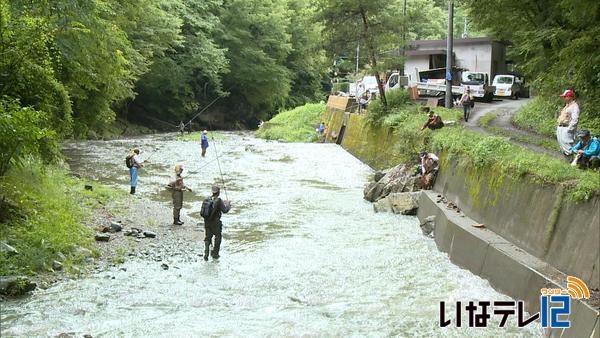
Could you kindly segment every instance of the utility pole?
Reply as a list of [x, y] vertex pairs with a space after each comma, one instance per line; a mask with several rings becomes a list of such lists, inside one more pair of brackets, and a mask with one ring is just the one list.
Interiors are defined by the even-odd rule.
[[402, 38], [402, 51], [401, 49], [402, 65], [399, 74], [401, 75], [405, 75], [405, 68], [404, 63], [405, 65], [406, 38], [406, 20], [407, 2], [408, 1], [404, 0], [403, 7], [403, 17]]
[[448, 28], [447, 41], [447, 45], [446, 72], [446, 82], [445, 105], [446, 108], [452, 108], [453, 104], [452, 99], [452, 70], [453, 48], [453, 0], [448, 0]]
[[358, 42], [356, 52], [356, 71], [355, 69], [356, 74], [358, 74], [359, 68], [359, 55], [360, 49], [360, 45]]

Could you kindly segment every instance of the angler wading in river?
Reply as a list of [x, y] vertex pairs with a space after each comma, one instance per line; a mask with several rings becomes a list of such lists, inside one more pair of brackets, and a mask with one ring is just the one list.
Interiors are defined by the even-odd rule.
[[183, 171], [183, 167], [180, 163], [175, 166], [175, 175], [172, 181], [168, 185], [171, 190], [172, 188], [173, 210], [173, 225], [182, 225], [185, 223], [180, 220], [180, 211], [182, 207], [183, 199], [183, 193], [185, 189], [190, 192], [193, 190], [184, 184], [183, 179], [181, 175]]
[[[201, 209], [200, 213], [204, 220], [205, 235], [204, 244], [204, 260], [208, 261], [209, 252], [214, 259], [219, 258], [219, 253], [222, 236], [222, 224], [221, 219], [222, 213], [227, 213], [230, 209], [230, 201], [226, 200], [224, 201], [219, 197], [220, 193], [220, 188], [216, 186], [213, 186], [211, 191], [212, 195], [204, 200]], [[212, 252], [210, 252], [210, 245], [211, 245], [213, 235], [215, 239]]]
[[140, 151], [139, 149], [135, 148], [127, 155], [126, 160], [126, 164], [129, 169], [130, 175], [130, 194], [135, 194], [137, 185], [138, 177], [138, 170], [144, 166], [144, 161], [139, 157]]

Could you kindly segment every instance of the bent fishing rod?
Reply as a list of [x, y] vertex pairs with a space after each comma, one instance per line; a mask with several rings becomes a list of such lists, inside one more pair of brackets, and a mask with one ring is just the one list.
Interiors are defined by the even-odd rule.
[[213, 147], [215, 150], [216, 159], [218, 166], [220, 174], [224, 192], [226, 200], [229, 200], [227, 194], [227, 192], [225, 182], [223, 176], [222, 170], [220, 165], [219, 156], [218, 152], [216, 148], [216, 143], [214, 136], [212, 138], [213, 143]]

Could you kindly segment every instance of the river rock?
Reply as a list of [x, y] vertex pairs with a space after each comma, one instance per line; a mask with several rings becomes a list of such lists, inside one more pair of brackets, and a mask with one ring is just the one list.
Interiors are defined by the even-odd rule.
[[393, 193], [377, 201], [373, 205], [375, 212], [392, 212], [397, 214], [410, 215], [416, 215], [418, 207], [418, 199], [421, 192], [408, 192], [404, 193]]
[[54, 260], [56, 261], [53, 261], [52, 265], [52, 269], [55, 271], [59, 271], [63, 269], [63, 266], [61, 262]]
[[156, 237], [156, 233], [152, 231], [144, 231], [143, 234], [144, 237], [150, 238], [154, 238]]
[[[385, 197], [391, 193], [412, 192], [420, 190], [419, 183], [419, 176], [414, 174], [414, 168], [409, 165], [402, 164], [386, 171], [385, 175], [378, 180], [370, 183], [364, 188], [364, 198], [369, 201], [373, 202]], [[375, 175], [375, 178], [379, 178], [380, 175]]]
[[121, 232], [122, 230], [122, 224], [118, 222], [111, 222], [109, 226], [110, 230], [110, 232], [114, 233], [117, 232]]
[[106, 233], [98, 233], [95, 235], [95, 239], [96, 241], [107, 242], [110, 240], [110, 234]]
[[16, 276], [12, 276], [6, 277], [2, 276], [0, 279], [0, 294], [10, 296], [17, 296], [22, 295], [28, 292], [33, 290], [37, 287], [36, 283], [32, 282], [26, 277]]
[[162, 269], [164, 270], [168, 270], [169, 268], [169, 267], [166, 263], [162, 263], [161, 266]]
[[420, 225], [422, 231], [425, 236], [432, 238], [434, 237], [435, 221], [436, 216], [429, 216], [424, 219]]
[[0, 241], [0, 252], [3, 252], [8, 254], [9, 255], [17, 255], [18, 253], [18, 251], [13, 247], [4, 242]]

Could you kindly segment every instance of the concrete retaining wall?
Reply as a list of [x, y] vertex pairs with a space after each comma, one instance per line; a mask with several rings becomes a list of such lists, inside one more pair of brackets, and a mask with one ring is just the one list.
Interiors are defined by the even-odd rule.
[[[423, 191], [419, 200], [418, 218], [422, 220], [429, 216], [436, 216], [434, 233], [436, 244], [441, 251], [448, 253], [450, 259], [453, 263], [487, 279], [494, 288], [516, 299], [525, 301], [527, 312], [535, 313], [540, 311], [540, 288], [561, 288], [565, 287], [567, 276], [539, 259], [519, 248], [489, 229], [472, 227], [476, 223], [472, 218], [464, 217], [452, 210], [445, 208], [444, 204], [437, 203], [437, 193], [430, 191]], [[550, 333], [550, 337], [598, 337], [600, 325], [599, 311], [579, 300], [573, 300], [570, 317], [571, 329], [553, 329]]]
[[442, 192], [449, 200], [455, 202], [466, 214], [484, 224], [491, 230], [527, 252], [549, 263], [557, 269], [567, 274], [579, 277], [591, 288], [600, 289], [600, 199], [596, 197], [584, 203], [575, 203], [568, 200], [561, 186], [538, 184], [526, 178], [513, 178], [496, 174], [493, 168], [478, 170], [456, 160], [445, 160], [435, 183], [434, 190]]

